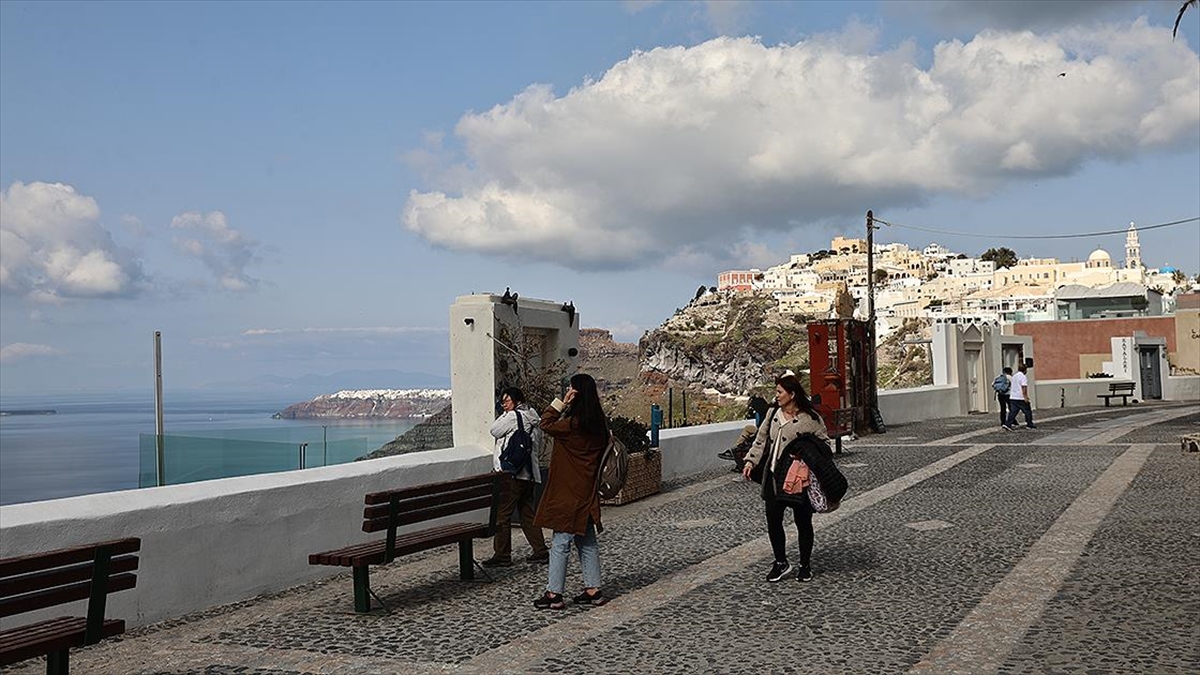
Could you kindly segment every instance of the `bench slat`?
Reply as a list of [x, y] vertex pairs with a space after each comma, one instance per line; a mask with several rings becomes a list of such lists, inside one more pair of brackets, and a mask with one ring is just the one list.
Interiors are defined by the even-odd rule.
[[365, 500], [366, 505], [385, 504], [389, 503], [393, 495], [397, 496], [401, 500], [433, 494], [437, 494], [482, 484], [490, 485], [494, 478], [493, 474], [489, 473], [445, 482], [427, 484], [395, 490], [372, 493], [366, 495]]
[[[7, 630], [0, 632], [0, 666], [5, 666], [60, 650], [83, 645], [86, 625], [86, 619], [79, 617], [60, 617]], [[125, 621], [119, 619], [105, 620], [101, 630], [102, 637], [106, 638], [125, 633]]]
[[[89, 581], [93, 575], [93, 561], [70, 566], [0, 579], [0, 598], [5, 598], [35, 591], [53, 588], [80, 581]], [[133, 555], [116, 556], [110, 561], [109, 576], [125, 572], [135, 571], [138, 567], [138, 557]]]
[[8, 558], [0, 560], [0, 578], [31, 572], [42, 571], [71, 564], [93, 560], [96, 547], [109, 546], [113, 556], [137, 552], [140, 548], [140, 538], [126, 538], [75, 547], [60, 549], [42, 553]]
[[[492, 492], [492, 486], [488, 483], [426, 496], [401, 500], [398, 506], [403, 511], [417, 511], [431, 507], [484, 496], [490, 496]], [[386, 518], [390, 506], [389, 502], [381, 504], [364, 507], [364, 519]]]
[[[418, 511], [403, 511], [396, 517], [396, 525], [401, 526], [409, 525], [451, 515], [489, 508], [492, 502], [490, 491], [488, 495], [468, 500], [425, 509]], [[389, 522], [388, 516], [363, 521], [362, 531], [369, 533], [388, 530]]]
[[[428, 530], [403, 534], [396, 538], [396, 556], [404, 555], [456, 543], [465, 539], [477, 538], [486, 535], [488, 525], [479, 523], [457, 523]], [[384, 563], [386, 543], [383, 539], [309, 556], [309, 563], [315, 565], [348, 566], [358, 566]]]
[[[349, 565], [348, 559], [373, 552], [382, 540], [355, 544], [322, 553], [310, 555], [310, 560], [319, 557], [334, 560], [332, 562], [311, 563], [316, 564]], [[481, 526], [477, 523], [452, 523], [414, 532], [400, 534], [397, 538], [398, 543], [402, 545], [410, 542], [428, 538], [434, 538], [445, 534], [464, 533]]]
[[[0, 599], [0, 617], [6, 617], [73, 601], [90, 598], [91, 585], [90, 580], [56, 588]], [[112, 593], [134, 588], [136, 584], [136, 575], [131, 573], [122, 573], [108, 577], [107, 592]]]

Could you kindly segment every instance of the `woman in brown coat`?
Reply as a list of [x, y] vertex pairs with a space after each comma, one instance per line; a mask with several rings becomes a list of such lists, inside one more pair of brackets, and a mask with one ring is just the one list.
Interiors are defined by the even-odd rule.
[[575, 374], [562, 400], [555, 399], [542, 415], [540, 427], [555, 440], [547, 480], [534, 522], [538, 526], [552, 529], [548, 581], [544, 595], [533, 602], [537, 609], [565, 609], [564, 595], [566, 572], [572, 541], [578, 551], [585, 589], [573, 599], [576, 604], [602, 605], [607, 601], [600, 589], [600, 564], [596, 533], [602, 531], [599, 496], [596, 489], [600, 460], [609, 440], [609, 432], [594, 379], [587, 374]]

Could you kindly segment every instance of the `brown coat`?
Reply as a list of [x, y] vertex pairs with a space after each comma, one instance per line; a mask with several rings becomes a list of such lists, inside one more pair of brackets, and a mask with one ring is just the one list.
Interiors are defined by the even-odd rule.
[[602, 454], [607, 446], [608, 438], [603, 435], [586, 434], [577, 428], [571, 418], [561, 416], [561, 401], [557, 400], [542, 413], [540, 425], [545, 433], [554, 438], [554, 448], [544, 489], [534, 521], [535, 525], [556, 531], [585, 535], [589, 517], [594, 524], [597, 532], [602, 531], [599, 495], [596, 489], [596, 479]]

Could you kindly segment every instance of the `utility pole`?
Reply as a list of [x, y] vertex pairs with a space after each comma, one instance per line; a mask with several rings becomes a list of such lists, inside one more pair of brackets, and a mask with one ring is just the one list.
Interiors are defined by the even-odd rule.
[[875, 319], [874, 296], [874, 275], [873, 252], [873, 232], [875, 228], [872, 209], [867, 211], [866, 218], [867, 246], [867, 294], [868, 320], [873, 327]]

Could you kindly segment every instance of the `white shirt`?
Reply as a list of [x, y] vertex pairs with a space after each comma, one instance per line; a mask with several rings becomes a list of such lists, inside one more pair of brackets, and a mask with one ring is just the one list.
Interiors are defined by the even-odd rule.
[[1010, 391], [1010, 400], [1025, 400], [1024, 388], [1029, 384], [1025, 373], [1018, 371], [1012, 375]]

